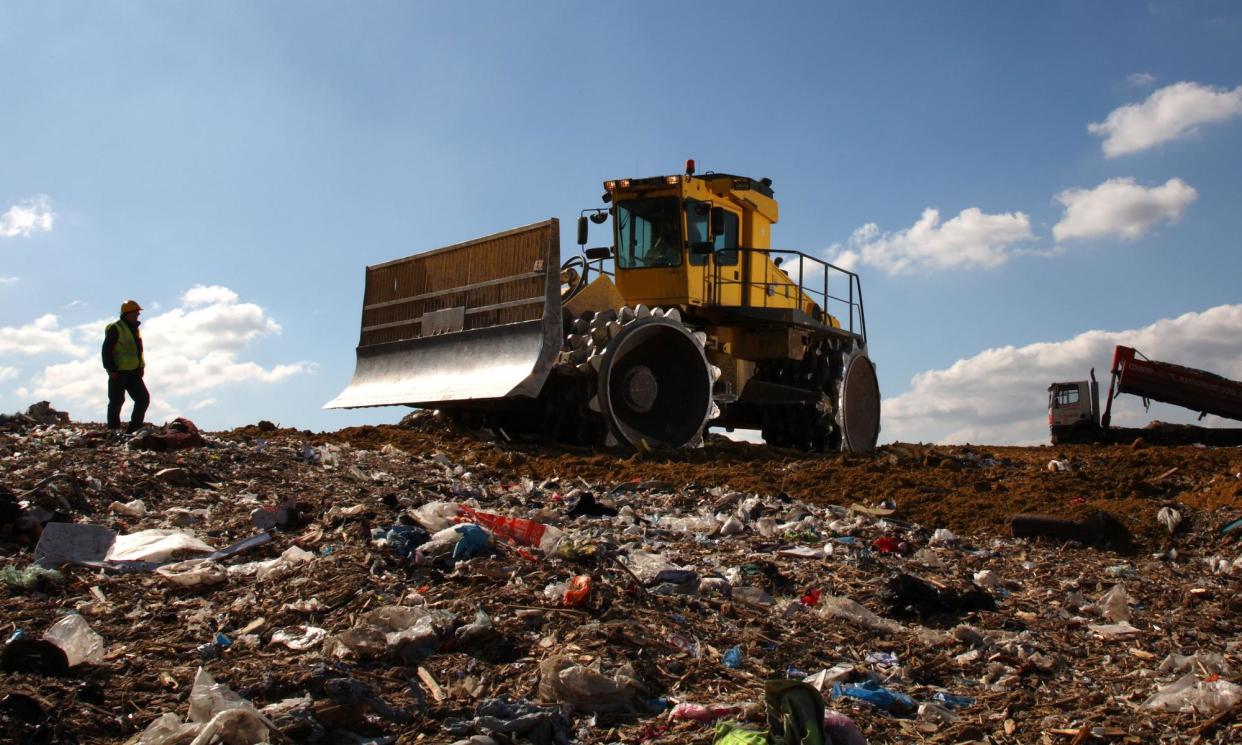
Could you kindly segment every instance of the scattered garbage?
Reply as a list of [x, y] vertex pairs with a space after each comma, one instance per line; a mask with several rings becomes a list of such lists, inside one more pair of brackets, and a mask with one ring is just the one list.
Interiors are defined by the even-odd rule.
[[1157, 513], [1157, 519], [1170, 535], [1174, 534], [1182, 522], [1182, 516], [1180, 512], [1170, 507], [1166, 506], [1161, 508]]
[[637, 712], [644, 711], [648, 708], [642, 703], [648, 691], [628, 664], [623, 666], [612, 676], [579, 664], [564, 656], [553, 656], [544, 660], [540, 666], [539, 696], [545, 701], [569, 705], [577, 711], [595, 713]]
[[144, 432], [135, 437], [130, 443], [131, 449], [166, 452], [206, 446], [207, 443], [194, 423], [187, 419], [179, 417], [157, 430]]
[[873, 680], [868, 680], [856, 685], [837, 683], [832, 690], [832, 697], [837, 698], [848, 697], [864, 701], [878, 708], [897, 714], [909, 714], [914, 712], [919, 708], [911, 697], [901, 692], [888, 689]]
[[[399, 737], [459, 743], [706, 742], [793, 743], [820, 724], [824, 743], [1070, 739], [1163, 741], [1189, 727], [1209, 743], [1234, 736], [1240, 649], [1231, 636], [1240, 574], [1236, 452], [1144, 450], [1139, 470], [1129, 449], [1094, 449], [1068, 473], [1047, 473], [1048, 450], [892, 445], [870, 456], [770, 458], [765, 449], [710, 441], [704, 453], [626, 458], [568, 449], [553, 455], [520, 440], [447, 435], [445, 418], [424, 415], [410, 428], [363, 427], [331, 435], [256, 426], [204, 438], [205, 448], [141, 451], [91, 425], [0, 422], [0, 595], [12, 632], [1, 653], [0, 738], [19, 742], [83, 741], [96, 731], [137, 742], [396, 742]], [[1018, 540], [997, 530], [1013, 503], [1052, 519]], [[1123, 556], [1098, 509], [1107, 509], [1142, 549]], [[783, 677], [820, 695], [760, 693], [755, 681]], [[187, 711], [172, 710], [201, 660]]]
[[1175, 681], [1163, 687], [1142, 703], [1140, 708], [1180, 713], [1191, 713], [1208, 717], [1214, 716], [1239, 704], [1242, 700], [1242, 686], [1221, 679], [1201, 680], [1193, 673], [1188, 673]]
[[71, 668], [84, 664], [98, 664], [103, 661], [104, 647], [103, 638], [91, 628], [89, 624], [78, 613], [69, 613], [52, 626], [43, 634], [43, 639], [57, 645], [65, 654], [67, 664]]

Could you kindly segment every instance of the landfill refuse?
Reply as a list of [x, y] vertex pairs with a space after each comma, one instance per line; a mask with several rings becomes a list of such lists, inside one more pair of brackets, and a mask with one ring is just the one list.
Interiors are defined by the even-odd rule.
[[57, 645], [64, 651], [68, 666], [72, 668], [82, 664], [98, 664], [103, 661], [104, 647], [103, 638], [91, 628], [89, 624], [78, 613], [70, 613], [50, 627], [43, 635], [43, 639]]
[[[463, 742], [511, 745], [552, 733], [553, 742], [708, 742], [717, 724], [742, 741], [773, 742], [761, 679], [794, 679], [821, 693], [878, 686], [893, 697], [886, 708], [843, 694], [823, 714], [823, 733], [834, 745], [899, 742], [1234, 742], [1240, 723], [1231, 702], [1240, 666], [1239, 530], [1223, 530], [1242, 518], [1242, 462], [1235, 448], [1067, 448], [1074, 471], [1048, 473], [1049, 449], [885, 444], [873, 455], [807, 455], [709, 437], [702, 450], [622, 455], [524, 442], [427, 414], [405, 427], [357, 427], [330, 434], [251, 426], [203, 436], [209, 446], [164, 452], [137, 450], [93, 423], [0, 422], [0, 577], [0, 614], [19, 634], [0, 651], [0, 742], [112, 743], [169, 737], [297, 742]], [[1130, 530], [1136, 550], [1123, 553], [1114, 541], [1013, 538], [1010, 519], [1016, 510], [1085, 525], [1099, 509]], [[73, 611], [101, 639], [99, 662], [70, 665], [64, 650], [41, 635]], [[158, 559], [106, 560], [115, 542], [150, 529], [198, 540]], [[198, 666], [243, 702], [193, 722], [185, 709]], [[257, 531], [251, 515], [292, 504], [301, 522]], [[465, 532], [490, 538], [481, 551], [452, 558]], [[960, 603], [977, 587], [995, 605], [971, 610]], [[1183, 517], [1173, 535], [1156, 517], [1166, 505]], [[137, 500], [148, 508], [141, 519], [110, 508]], [[722, 664], [736, 646], [741, 667]]]

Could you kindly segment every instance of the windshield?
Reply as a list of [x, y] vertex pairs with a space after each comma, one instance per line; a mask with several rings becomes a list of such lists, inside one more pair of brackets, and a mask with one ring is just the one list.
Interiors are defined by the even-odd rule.
[[681, 213], [677, 198], [654, 198], [621, 201], [617, 204], [618, 260], [620, 268], [664, 267], [680, 265], [682, 260]]

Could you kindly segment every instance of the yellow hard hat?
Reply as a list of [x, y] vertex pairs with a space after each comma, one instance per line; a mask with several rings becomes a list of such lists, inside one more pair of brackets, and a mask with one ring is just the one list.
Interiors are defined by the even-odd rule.
[[123, 302], [120, 309], [121, 314], [142, 310], [141, 306], [134, 300], [130, 299]]

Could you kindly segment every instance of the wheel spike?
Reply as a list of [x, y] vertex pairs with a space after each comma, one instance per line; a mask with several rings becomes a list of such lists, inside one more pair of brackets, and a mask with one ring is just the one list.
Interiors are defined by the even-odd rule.
[[635, 319], [637, 316], [635, 309], [629, 306], [622, 306], [618, 311], [618, 320], [623, 325]]
[[681, 322], [681, 315], [679, 309], [675, 308], [666, 309], [664, 317], [670, 319], [679, 323]]
[[602, 367], [603, 361], [603, 355], [595, 355], [588, 360], [588, 367], [594, 370], [595, 373], [599, 373]]
[[710, 407], [708, 411], [707, 419], [712, 420], [717, 418], [721, 415], [721, 411], [718, 405], [713, 402]]
[[649, 307], [644, 304], [639, 304], [635, 309], [636, 318], [641, 319], [647, 318], [651, 316], [651, 311]]
[[707, 338], [706, 333], [701, 331], [694, 331], [691, 335], [697, 342], [701, 346], [705, 346]]
[[713, 365], [709, 365], [709, 372], [711, 379], [713, 383], [719, 379], [722, 373], [722, 369], [717, 366]]
[[589, 399], [587, 404], [589, 409], [594, 412], [599, 413], [602, 411], [601, 405], [598, 396], [594, 396]]
[[656, 318], [660, 318], [664, 317], [665, 313], [663, 309], [659, 307], [652, 309], [651, 315]]
[[608, 332], [609, 338], [614, 338], [620, 332], [623, 327], [621, 322], [614, 320], [607, 325]]

